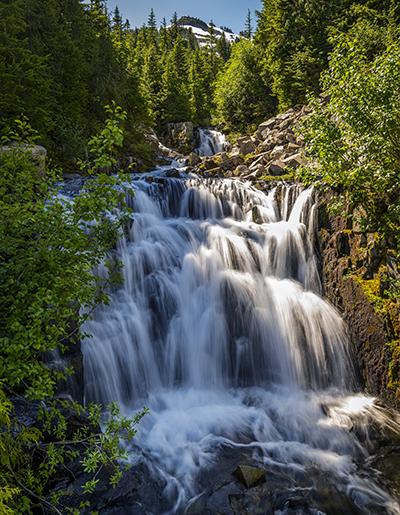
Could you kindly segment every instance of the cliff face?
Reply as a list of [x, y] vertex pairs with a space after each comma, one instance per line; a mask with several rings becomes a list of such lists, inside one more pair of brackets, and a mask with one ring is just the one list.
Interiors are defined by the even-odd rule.
[[399, 358], [400, 340], [400, 302], [390, 290], [390, 285], [398, 279], [397, 264], [386, 247], [384, 242], [380, 242], [377, 234], [366, 234], [358, 231], [357, 216], [353, 216], [353, 222], [347, 221], [345, 217], [330, 215], [328, 207], [334, 195], [321, 195], [320, 210], [320, 237], [322, 276], [326, 296], [342, 314], [348, 326], [349, 335], [353, 346], [356, 361], [366, 389], [372, 394], [378, 396], [393, 405], [400, 406]]

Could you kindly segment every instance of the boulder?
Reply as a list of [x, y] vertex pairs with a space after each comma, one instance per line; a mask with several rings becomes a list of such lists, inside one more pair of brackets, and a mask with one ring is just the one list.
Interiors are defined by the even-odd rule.
[[232, 170], [243, 163], [243, 158], [238, 154], [239, 155], [234, 155], [228, 154], [228, 159], [224, 160], [221, 164], [222, 169], [225, 170]]
[[247, 489], [266, 481], [266, 475], [265, 470], [258, 468], [250, 466], [244, 465], [239, 465], [233, 474]]
[[256, 147], [256, 145], [252, 139], [251, 138], [243, 137], [245, 138], [240, 138], [237, 140], [237, 144], [239, 148], [239, 153], [243, 155], [246, 155], [251, 153], [255, 151]]
[[262, 154], [256, 158], [256, 160], [252, 162], [250, 166], [249, 165], [250, 170], [254, 170], [255, 169], [261, 164], [263, 164], [267, 156], [267, 153], [264, 153]]
[[284, 162], [279, 160], [275, 160], [277, 161], [274, 161], [268, 165], [267, 170], [270, 175], [277, 176], [282, 175], [286, 172], [285, 171], [286, 166]]
[[244, 180], [248, 180], [253, 181], [257, 179], [259, 174], [259, 172], [258, 171], [254, 171], [249, 174], [243, 177]]
[[228, 157], [238, 156], [240, 155], [240, 151], [238, 146], [234, 145], [236, 146], [233, 146], [231, 150], [228, 155], [230, 156]]
[[278, 126], [281, 131], [285, 130], [290, 127], [293, 123], [293, 120], [288, 118], [286, 118], [280, 122]]
[[211, 170], [215, 168], [215, 167], [219, 165], [216, 160], [212, 157], [211, 158], [207, 158], [202, 160], [202, 165], [205, 170]]
[[282, 145], [278, 145], [271, 151], [270, 156], [272, 159], [276, 159], [281, 157], [284, 153], [285, 151], [285, 147]]
[[192, 122], [182, 122], [180, 123], [169, 123], [167, 126], [167, 131], [165, 139], [167, 147], [170, 147], [175, 150], [181, 153], [186, 154], [190, 153], [196, 146], [196, 133], [195, 128]]
[[265, 152], [267, 152], [273, 149], [275, 144], [268, 140], [264, 140], [266, 141], [261, 142], [259, 146], [257, 147], [256, 151], [260, 153]]
[[180, 177], [180, 173], [178, 169], [172, 168], [166, 172], [166, 177], [171, 178], [178, 178]]
[[302, 165], [306, 164], [306, 160], [303, 154], [299, 153], [297, 153], [282, 160], [283, 163], [287, 166], [291, 168], [295, 169]]
[[207, 176], [210, 177], [218, 175], [224, 175], [223, 170], [220, 166], [218, 166], [212, 169], [207, 170]]
[[0, 154], [7, 152], [16, 152], [20, 151], [23, 152], [27, 152], [31, 157], [33, 162], [37, 168], [40, 175], [45, 175], [46, 167], [46, 163], [47, 151], [44, 147], [39, 145], [21, 144], [11, 144], [0, 147]]
[[301, 147], [297, 143], [290, 141], [285, 149], [290, 152], [296, 152], [296, 154]]
[[199, 155], [193, 152], [188, 156], [187, 163], [187, 165], [190, 166], [195, 166], [201, 163], [202, 161]]
[[258, 128], [258, 131], [262, 133], [264, 131], [267, 129], [269, 130], [270, 129], [276, 125], [276, 118], [274, 117], [260, 124]]

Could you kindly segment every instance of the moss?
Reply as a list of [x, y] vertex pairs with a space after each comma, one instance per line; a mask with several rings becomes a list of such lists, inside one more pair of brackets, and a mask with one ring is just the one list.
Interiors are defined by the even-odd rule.
[[280, 182], [280, 181], [287, 182], [292, 182], [294, 179], [294, 174], [292, 173], [289, 173], [279, 176], [265, 175], [260, 177], [259, 180], [265, 181], [268, 182], [275, 182], [273, 181]]
[[242, 157], [246, 163], [250, 163], [250, 164], [256, 159], [259, 157], [259, 154], [255, 153], [257, 152], [253, 152], [245, 155], [240, 154], [240, 157]]
[[389, 376], [388, 387], [396, 393], [396, 397], [400, 398], [400, 339], [394, 340], [388, 343], [388, 346], [390, 350], [391, 356], [389, 364]]
[[351, 277], [359, 284], [378, 315], [384, 318], [387, 331], [392, 338], [387, 344], [390, 354], [388, 369], [387, 385], [390, 390], [394, 392], [397, 398], [400, 398], [400, 340], [399, 327], [396, 321], [399, 316], [399, 306], [395, 299], [390, 297], [383, 297], [381, 293], [381, 280], [386, 269], [383, 265], [374, 278], [368, 280], [364, 279], [358, 275], [353, 273]]
[[376, 275], [373, 279], [365, 279], [356, 273], [351, 274], [352, 279], [360, 285], [364, 293], [375, 309], [378, 314], [385, 317], [389, 312], [389, 306], [392, 302], [392, 300], [381, 297], [381, 277], [383, 272], [382, 268]]

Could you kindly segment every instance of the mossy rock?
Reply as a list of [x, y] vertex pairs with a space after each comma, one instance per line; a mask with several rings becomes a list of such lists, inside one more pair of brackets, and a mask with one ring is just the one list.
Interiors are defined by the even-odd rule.
[[286, 182], [290, 182], [294, 181], [294, 175], [293, 173], [290, 173], [279, 176], [267, 175], [265, 175], [261, 176], [258, 180], [268, 182], [277, 182], [281, 181]]
[[245, 465], [239, 465], [237, 469], [233, 473], [236, 478], [247, 488], [250, 488], [259, 484], [266, 481], [266, 473], [264, 469], [249, 466]]

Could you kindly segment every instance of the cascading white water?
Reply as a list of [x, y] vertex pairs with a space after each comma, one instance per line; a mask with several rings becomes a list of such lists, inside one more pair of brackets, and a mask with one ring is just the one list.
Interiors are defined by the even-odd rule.
[[358, 472], [358, 465], [368, 454], [359, 437], [374, 418], [385, 419], [372, 400], [355, 393], [356, 381], [344, 324], [336, 311], [322, 297], [314, 245], [317, 224], [315, 196], [312, 189], [302, 191], [298, 186], [281, 186], [265, 194], [246, 184], [232, 180], [169, 179], [156, 177], [134, 181], [135, 197], [130, 200], [135, 214], [129, 234], [119, 243], [118, 254], [123, 263], [124, 285], [112, 294], [110, 305], [99, 308], [84, 330], [93, 336], [83, 342], [86, 399], [102, 402], [118, 401], [126, 414], [146, 405], [151, 413], [142, 421], [137, 439], [138, 447], [157, 474], [166, 479], [165, 495], [171, 503], [171, 512], [178, 512], [202, 491], [198, 472], [216, 467], [221, 448], [251, 450], [258, 461], [271, 470], [278, 468], [290, 477], [317, 469], [362, 513], [400, 513], [397, 503], [377, 485]]
[[196, 152], [200, 156], [211, 156], [218, 153], [225, 151], [228, 147], [228, 143], [225, 135], [215, 130], [209, 129], [205, 129], [202, 128], [198, 129], [200, 144]]

